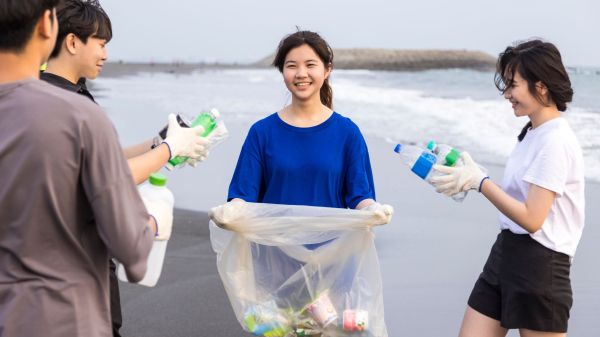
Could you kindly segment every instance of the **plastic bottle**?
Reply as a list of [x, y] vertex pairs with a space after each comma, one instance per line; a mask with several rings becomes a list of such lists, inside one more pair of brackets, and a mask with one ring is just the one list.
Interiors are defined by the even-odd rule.
[[[437, 164], [451, 167], [456, 166], [462, 166], [463, 164], [462, 160], [460, 157], [460, 152], [451, 146], [446, 144], [439, 144], [432, 140], [428, 143], [427, 148], [431, 151], [437, 156], [438, 160]], [[452, 199], [458, 202], [462, 202], [467, 196], [467, 191], [464, 191], [451, 196]]]
[[[143, 185], [138, 188], [141, 197], [144, 203], [155, 201], [165, 202], [169, 204], [172, 210], [174, 206], [174, 197], [171, 191], [166, 186], [167, 179], [163, 174], [155, 173], [149, 177], [149, 183]], [[161, 273], [167, 246], [167, 240], [163, 240], [161, 241], [155, 240], [147, 261], [147, 270], [145, 276], [138, 284], [150, 287], [154, 287], [156, 285]], [[129, 282], [126, 276], [125, 271], [122, 265], [119, 265], [117, 275], [122, 281]]]
[[437, 156], [430, 151], [413, 145], [405, 145], [397, 144], [394, 150], [400, 157], [402, 162], [412, 169], [410, 170], [422, 179], [427, 181], [432, 171], [432, 167], [437, 161]]
[[[204, 137], [209, 135], [213, 131], [217, 124], [216, 120], [220, 115], [219, 111], [213, 108], [208, 112], [203, 113], [199, 115], [190, 123], [189, 123], [188, 127], [195, 127], [200, 125], [204, 127], [204, 132], [199, 136]], [[173, 170], [176, 166], [180, 165], [186, 161], [189, 157], [182, 157], [178, 156], [169, 160], [166, 166], [168, 170]]]

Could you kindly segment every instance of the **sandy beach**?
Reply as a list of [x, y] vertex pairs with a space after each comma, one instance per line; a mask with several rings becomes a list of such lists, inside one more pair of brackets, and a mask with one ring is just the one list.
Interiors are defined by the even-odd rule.
[[[433, 189], [402, 166], [392, 151], [394, 145], [373, 137], [367, 137], [374, 173], [378, 201], [395, 206], [395, 214], [392, 223], [375, 229], [376, 243], [381, 264], [384, 289], [386, 320], [389, 336], [411, 336], [428, 337], [455, 336], [458, 331], [469, 293], [485, 261], [497, 233], [497, 212], [483, 197], [471, 192], [462, 205], [435, 193]], [[228, 185], [249, 124], [230, 124], [231, 138], [213, 151], [211, 157], [195, 169], [186, 168], [169, 174], [169, 185], [176, 198], [176, 206], [187, 210], [178, 210], [175, 215], [174, 233], [169, 243], [162, 276], [155, 289], [121, 283], [124, 318], [123, 336], [175, 336], [251, 336], [242, 330], [235, 318], [216, 270], [216, 258], [210, 247], [206, 210], [225, 201]], [[587, 203], [586, 227], [572, 269], [572, 282], [574, 293], [574, 306], [571, 314], [569, 336], [583, 337], [600, 335], [600, 273], [597, 268], [600, 211], [592, 205], [600, 198], [600, 184], [588, 183], [586, 187]], [[496, 182], [502, 178], [502, 167], [487, 166]], [[179, 203], [177, 198], [188, 200]], [[514, 331], [508, 336], [518, 336]]]

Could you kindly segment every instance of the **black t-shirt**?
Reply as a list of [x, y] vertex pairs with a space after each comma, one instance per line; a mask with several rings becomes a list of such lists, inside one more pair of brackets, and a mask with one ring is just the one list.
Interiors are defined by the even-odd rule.
[[80, 78], [79, 81], [75, 84], [64, 78], [53, 73], [41, 72], [40, 75], [40, 79], [53, 85], [69, 91], [77, 93], [87, 97], [95, 103], [96, 103], [94, 98], [88, 90], [86, 86], [86, 78]]

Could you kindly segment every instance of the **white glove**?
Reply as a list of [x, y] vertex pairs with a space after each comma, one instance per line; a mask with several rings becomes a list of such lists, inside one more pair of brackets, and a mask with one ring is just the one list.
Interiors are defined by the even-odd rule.
[[247, 213], [246, 209], [247, 205], [245, 201], [240, 199], [235, 199], [231, 201], [217, 207], [213, 207], [209, 212], [209, 216], [220, 228], [225, 228], [233, 222], [243, 217]]
[[210, 147], [213, 147], [217, 145], [227, 138], [229, 134], [228, 130], [225, 125], [223, 121], [219, 121], [213, 130], [208, 136], [207, 138], [209, 139], [210, 143]]
[[150, 200], [142, 198], [143, 201], [149, 214], [155, 219], [157, 227], [157, 232], [155, 238], [155, 240], [161, 241], [168, 240], [171, 236], [173, 224], [173, 210], [170, 204], [163, 201], [157, 200]]
[[224, 141], [229, 135], [228, 131], [224, 123], [220, 121], [209, 135], [206, 137], [207, 143], [204, 147], [204, 149], [200, 152], [198, 157], [194, 158], [189, 157], [186, 163], [191, 167], [195, 168], [199, 162], [205, 161], [209, 157], [210, 153], [210, 149]]
[[[193, 168], [195, 168], [197, 166], [198, 160], [193, 158], [188, 158], [185, 163], [186, 164]], [[181, 167], [185, 166], [183, 165], [179, 166]]]
[[474, 162], [470, 155], [466, 152], [462, 152], [461, 157], [465, 165], [455, 167], [451, 167], [440, 165], [434, 165], [433, 169], [441, 173], [441, 175], [433, 177], [429, 179], [438, 192], [448, 196], [451, 196], [457, 193], [475, 189], [475, 190], [479, 190], [481, 184], [484, 179], [488, 177], [486, 173], [481, 169], [479, 165]]
[[[197, 166], [198, 162], [201, 162], [207, 159], [210, 153], [210, 152], [206, 147], [205, 150], [196, 158], [191, 158], [191, 157], [186, 160], [185, 164], [189, 165], [189, 166], [194, 168]], [[183, 165], [179, 166], [181, 167], [185, 166]]]
[[385, 204], [383, 205], [377, 202], [375, 202], [367, 206], [360, 209], [362, 210], [372, 212], [377, 217], [379, 225], [383, 225], [388, 223], [391, 221], [394, 210], [392, 206]]
[[166, 139], [162, 142], [167, 144], [170, 150], [171, 155], [170, 159], [180, 156], [194, 158], [199, 158], [207, 150], [207, 146], [209, 143], [209, 139], [200, 136], [204, 131], [203, 126], [198, 126], [191, 128], [187, 128], [181, 127], [177, 121], [175, 114], [169, 114], [169, 121]]

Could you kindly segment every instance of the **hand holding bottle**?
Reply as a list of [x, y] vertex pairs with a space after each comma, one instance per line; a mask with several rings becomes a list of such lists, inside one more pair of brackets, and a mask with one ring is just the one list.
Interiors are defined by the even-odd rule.
[[441, 175], [430, 178], [431, 183], [436, 187], [436, 191], [445, 195], [451, 196], [461, 192], [465, 192], [474, 189], [480, 191], [481, 185], [484, 179], [489, 178], [485, 172], [480, 167], [471, 157], [468, 152], [463, 152], [461, 155], [464, 165], [457, 167], [451, 167], [440, 165], [434, 165], [433, 169], [443, 174]]
[[205, 160], [209, 157], [211, 149], [216, 146], [222, 142], [228, 137], [229, 133], [223, 121], [219, 121], [214, 128], [210, 134], [206, 137], [207, 143], [204, 147], [204, 149], [197, 158], [188, 158], [185, 163], [192, 167], [196, 167], [197, 163]]
[[172, 205], [164, 201], [158, 200], [148, 200], [143, 198], [144, 203], [148, 212], [155, 220], [157, 228], [157, 231], [155, 236], [155, 240], [160, 241], [164, 241], [169, 240], [172, 232], [173, 222], [173, 210]]
[[169, 114], [169, 122], [166, 139], [162, 142], [168, 145], [170, 152], [170, 158], [171, 160], [176, 157], [181, 156], [193, 158], [199, 158], [206, 149], [206, 145], [208, 144], [208, 139], [199, 136], [204, 132], [204, 127], [200, 125], [190, 128], [181, 127], [177, 121], [175, 114]]
[[161, 241], [165, 241], [169, 239], [171, 235], [173, 223], [174, 195], [166, 186], [167, 178], [163, 175], [159, 173], [155, 173], [150, 176], [148, 184], [145, 184], [139, 187], [140, 196], [145, 205], [148, 212], [155, 220], [157, 226], [157, 230], [155, 240]]

